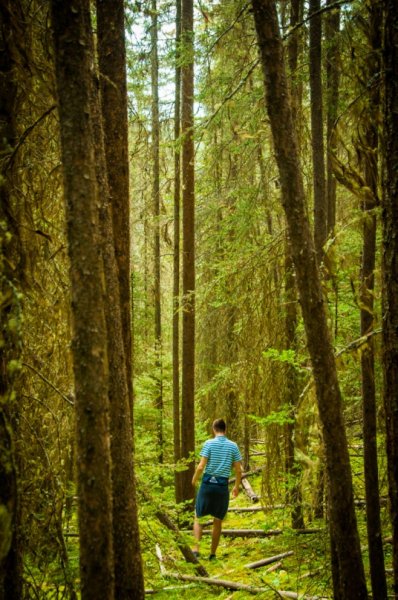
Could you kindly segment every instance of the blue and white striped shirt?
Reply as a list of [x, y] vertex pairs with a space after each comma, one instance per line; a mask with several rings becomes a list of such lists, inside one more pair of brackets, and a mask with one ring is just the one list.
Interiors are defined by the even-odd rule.
[[219, 435], [205, 442], [199, 455], [208, 459], [205, 470], [205, 474], [228, 478], [231, 473], [231, 468], [234, 462], [241, 461], [242, 457], [237, 444], [233, 442], [223, 435]]

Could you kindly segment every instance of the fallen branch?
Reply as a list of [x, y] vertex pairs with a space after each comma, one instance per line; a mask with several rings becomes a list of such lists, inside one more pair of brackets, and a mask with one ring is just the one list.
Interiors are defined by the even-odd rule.
[[[266, 531], [261, 529], [223, 529], [221, 534], [227, 537], [269, 537], [282, 534], [282, 530], [279, 529]], [[203, 535], [209, 535], [212, 533], [211, 530], [203, 530]]]
[[251, 506], [249, 507], [232, 507], [227, 510], [230, 512], [258, 512], [262, 511], [278, 509], [282, 509], [286, 508], [286, 504], [281, 504], [277, 505], [267, 505], [256, 507]]
[[280, 561], [268, 568], [265, 572], [267, 574], [271, 573], [280, 568], [281, 566], [282, 568], [282, 561]]
[[156, 544], [155, 549], [157, 558], [158, 558], [160, 570], [161, 573], [164, 577], [166, 574], [166, 569], [164, 565], [163, 556], [159, 544]]
[[[264, 470], [265, 466], [264, 464], [263, 466], [257, 467], [256, 468], [246, 472], [243, 472], [241, 476], [242, 480], [242, 484], [243, 482], [243, 480], [250, 476], [258, 473]], [[236, 481], [236, 477], [231, 477], [233, 478], [229, 478], [228, 483], [230, 484], [235, 482]]]
[[315, 569], [314, 571], [310, 571], [303, 574], [298, 577], [298, 579], [303, 580], [301, 579], [311, 578], [319, 574], [323, 569], [322, 567]]
[[317, 596], [306, 596], [293, 592], [278, 590], [278, 594], [283, 598], [285, 598], [297, 600], [329, 600], [325, 597]]
[[175, 573], [167, 573], [168, 576], [179, 580], [200, 583], [204, 583], [236, 591], [245, 591], [254, 594], [262, 594], [270, 589], [271, 589], [282, 598], [287, 598], [305, 600], [327, 600], [326, 598], [318, 596], [303, 596], [293, 592], [283, 591], [277, 590], [271, 586], [259, 588], [227, 580], [215, 579], [208, 577], [197, 577]]
[[259, 501], [259, 497], [254, 491], [252, 487], [247, 479], [242, 479], [242, 486], [244, 489], [247, 496], [251, 499], [253, 503], [255, 503]]
[[191, 588], [191, 589], [197, 585], [188, 583], [188, 584], [183, 585], [179, 585], [167, 586], [161, 588], [155, 589], [146, 589], [145, 591], [145, 595], [153, 595], [163, 591], [178, 590], [187, 589]]
[[[178, 547], [187, 562], [195, 564], [195, 569], [198, 574], [206, 577], [208, 574], [206, 570], [193, 553], [191, 549], [184, 539], [182, 534], [176, 525], [166, 513], [159, 510], [155, 510], [155, 516], [164, 526], [172, 532], [176, 541]], [[156, 504], [147, 491], [140, 487], [139, 491], [146, 501], [153, 506]]]
[[220, 579], [215, 579], [208, 577], [197, 577], [175, 573], [168, 573], [168, 576], [175, 578], [179, 580], [192, 582], [203, 583], [237, 591], [246, 591], [254, 594], [263, 593], [269, 589], [269, 587], [264, 587], [260, 588], [254, 587], [244, 584]]
[[306, 534], [313, 534], [322, 532], [324, 530], [321, 528], [309, 528], [305, 529], [293, 529], [293, 532], [299, 534], [305, 535]]
[[270, 557], [245, 565], [245, 568], [253, 569], [268, 565], [274, 562], [279, 561], [285, 557], [293, 555], [295, 553], [292, 551], [288, 551], [283, 553]]

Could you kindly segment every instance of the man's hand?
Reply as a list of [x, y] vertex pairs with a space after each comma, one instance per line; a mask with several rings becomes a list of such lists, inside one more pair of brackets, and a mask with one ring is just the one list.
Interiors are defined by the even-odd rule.
[[205, 468], [208, 459], [205, 457], [201, 457], [201, 459], [197, 467], [193, 477], [192, 480], [192, 485], [195, 486], [198, 480], [202, 474]]
[[236, 484], [232, 490], [232, 494], [233, 498], [236, 498], [238, 496], [239, 492], [239, 485], [237, 488]]

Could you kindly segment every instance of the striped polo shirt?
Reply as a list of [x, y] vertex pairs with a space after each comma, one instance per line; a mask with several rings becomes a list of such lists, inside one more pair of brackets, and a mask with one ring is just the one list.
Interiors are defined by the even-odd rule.
[[242, 457], [237, 444], [228, 439], [225, 435], [217, 435], [212, 439], [206, 441], [199, 455], [208, 459], [205, 470], [205, 474], [228, 478], [231, 473], [231, 468], [234, 462], [241, 461]]

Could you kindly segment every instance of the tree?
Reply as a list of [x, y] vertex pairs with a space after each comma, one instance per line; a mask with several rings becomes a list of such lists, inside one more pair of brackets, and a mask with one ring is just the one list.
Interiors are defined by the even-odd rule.
[[[275, 153], [281, 180], [282, 200], [287, 220], [307, 340], [317, 392], [318, 411], [322, 422], [329, 484], [330, 512], [330, 527], [336, 547], [339, 564], [339, 590], [335, 590], [335, 594], [344, 600], [367, 599], [367, 591], [355, 515], [350, 465], [342, 413], [341, 398], [333, 349], [328, 328], [323, 296], [314, 248], [305, 207], [305, 199], [296, 136], [294, 130], [284, 63], [283, 49], [280, 37], [276, 5], [272, 0], [253, 0], [254, 17], [264, 76], [266, 103], [273, 137]], [[323, 346], [319, 348], [319, 339], [323, 339]]]
[[194, 143], [193, 133], [194, 122], [193, 113], [194, 91], [193, 0], [182, 0], [181, 27], [182, 55], [182, 97], [181, 120], [182, 152], [183, 251], [182, 260], [183, 264], [182, 275], [183, 295], [182, 316], [182, 399], [181, 422], [181, 457], [189, 460], [187, 470], [183, 472], [182, 483], [182, 495], [184, 500], [193, 499], [194, 491], [191, 482], [194, 470], [194, 463], [189, 455], [194, 451], [195, 434], [194, 427], [195, 361], [195, 221], [194, 202], [195, 198], [194, 181]]
[[[130, 342], [123, 338], [123, 327], [122, 310], [126, 311], [126, 282], [126, 270], [119, 279], [116, 258], [119, 220], [112, 221], [112, 201], [114, 213], [117, 207], [123, 207], [125, 214], [129, 215], [127, 144], [127, 122], [126, 95], [125, 74], [124, 30], [124, 2], [98, 0], [97, 5], [99, 67], [102, 78], [102, 112], [104, 124], [104, 136], [101, 127], [101, 113], [97, 110], [97, 176], [100, 181], [102, 205], [101, 221], [106, 289], [105, 311], [107, 324], [110, 383], [109, 387], [110, 401], [113, 508], [113, 524], [115, 588], [115, 598], [122, 600], [142, 598], [144, 593], [136, 497], [136, 489], [133, 459], [134, 454], [132, 424], [129, 399], [129, 374], [126, 357]], [[121, 237], [127, 245], [123, 247], [123, 263], [129, 263], [130, 248], [129, 229], [124, 222]], [[104, 140], [110, 145], [115, 131], [120, 133], [119, 144], [106, 154]], [[130, 327], [130, 310], [124, 315], [124, 323]], [[124, 300], [122, 304], [120, 290], [124, 291]], [[106, 173], [111, 184], [109, 188]], [[114, 95], [115, 88], [119, 92]]]
[[[174, 188], [173, 209], [174, 231], [173, 262], [173, 292], [172, 345], [173, 391], [173, 428], [174, 450], [174, 462], [177, 464], [181, 457], [180, 395], [180, 275], [180, 237], [181, 221], [180, 214], [181, 192], [181, 167], [180, 144], [181, 114], [181, 67], [180, 63], [181, 41], [181, 0], [176, 0], [176, 25], [175, 48], [175, 91], [174, 114]], [[182, 500], [181, 479], [181, 472], [175, 469], [175, 495], [177, 504]]]
[[155, 352], [156, 388], [155, 407], [158, 413], [158, 434], [159, 462], [163, 464], [163, 393], [162, 370], [162, 334], [161, 311], [161, 272], [160, 249], [160, 159], [159, 155], [160, 135], [159, 104], [159, 71], [158, 48], [158, 17], [157, 0], [152, 0], [151, 11], [151, 63], [152, 117], [152, 167], [153, 171], [152, 180], [153, 229], [154, 275], [154, 299], [155, 321]]
[[386, 430], [390, 508], [392, 527], [394, 584], [394, 597], [398, 599], [398, 367], [398, 309], [397, 305], [398, 291], [398, 244], [398, 173], [397, 169], [398, 159], [398, 9], [395, 0], [383, 0], [384, 23], [383, 54], [384, 58], [383, 71], [384, 97], [383, 116], [384, 128], [382, 221], [383, 225], [383, 256], [382, 271], [383, 293], [383, 353], [384, 399]]
[[102, 111], [104, 123], [105, 147], [109, 186], [112, 204], [112, 213], [115, 236], [116, 257], [119, 271], [121, 308], [126, 365], [129, 388], [131, 413], [133, 412], [132, 401], [132, 352], [131, 329], [131, 278], [130, 253], [129, 171], [128, 150], [127, 103], [124, 16], [123, 2], [114, 3], [104, 0], [97, 0], [98, 26], [98, 54], [102, 100]]
[[[377, 221], [375, 211], [378, 202], [378, 147], [379, 143], [378, 126], [380, 110], [380, 86], [375, 84], [371, 85], [370, 81], [377, 81], [380, 71], [381, 31], [382, 15], [380, 2], [368, 3], [369, 19], [366, 27], [369, 49], [368, 61], [365, 67], [364, 79], [369, 87], [367, 107], [367, 117], [363, 119], [363, 130], [358, 141], [359, 153], [362, 163], [364, 183], [372, 193], [362, 200], [363, 220], [363, 243], [361, 273], [360, 306], [360, 336], [366, 336], [375, 329], [375, 305], [374, 301]], [[371, 578], [373, 597], [381, 600], [387, 597], [387, 590], [384, 563], [380, 509], [377, 444], [377, 418], [375, 368], [375, 348], [374, 341], [371, 336], [361, 354], [361, 367], [363, 414], [364, 463], [365, 477], [367, 526]]]
[[323, 135], [323, 104], [322, 81], [322, 17], [319, 13], [320, 5], [320, 0], [310, 0], [309, 15], [310, 15], [309, 54], [311, 102], [311, 133], [313, 173], [314, 219], [314, 235], [315, 245], [319, 266], [323, 259], [323, 248], [327, 238], [327, 213], [326, 196], [325, 165]]
[[[338, 6], [326, 16], [325, 25], [326, 61], [327, 87], [327, 125], [326, 146], [327, 150], [326, 167], [327, 218], [327, 235], [333, 235], [336, 218], [336, 180], [333, 173], [332, 162], [332, 155], [336, 148], [336, 134], [335, 130], [338, 111], [340, 68], [340, 63], [339, 40], [338, 36], [340, 27], [340, 8]], [[327, 5], [330, 6], [334, 0], [327, 0]]]
[[21, 311], [21, 292], [23, 277], [21, 249], [18, 223], [14, 215], [12, 194], [15, 183], [15, 173], [12, 167], [11, 157], [17, 143], [16, 119], [17, 99], [19, 93], [16, 66], [20, 58], [18, 50], [23, 49], [23, 39], [15, 26], [20, 16], [20, 7], [12, 7], [12, 2], [3, 2], [0, 8], [0, 214], [0, 295], [1, 299], [0, 312], [1, 329], [0, 334], [0, 525], [0, 600], [18, 600], [22, 594], [22, 566], [20, 540], [19, 482], [17, 474], [15, 448], [15, 433], [18, 411], [14, 384], [19, 372], [19, 365], [21, 342], [19, 338]]
[[112, 534], [112, 493], [109, 439], [109, 414], [107, 344], [103, 299], [103, 264], [99, 250], [101, 246], [98, 231], [98, 192], [96, 180], [90, 94], [93, 62], [89, 2], [65, 3], [61, 0], [53, 0], [51, 4], [53, 29], [56, 76], [59, 104], [63, 172], [67, 215], [74, 331], [73, 350], [76, 404], [78, 461], [78, 494], [79, 502], [81, 594], [83, 599], [106, 598], [110, 600], [114, 597], [114, 580]]

